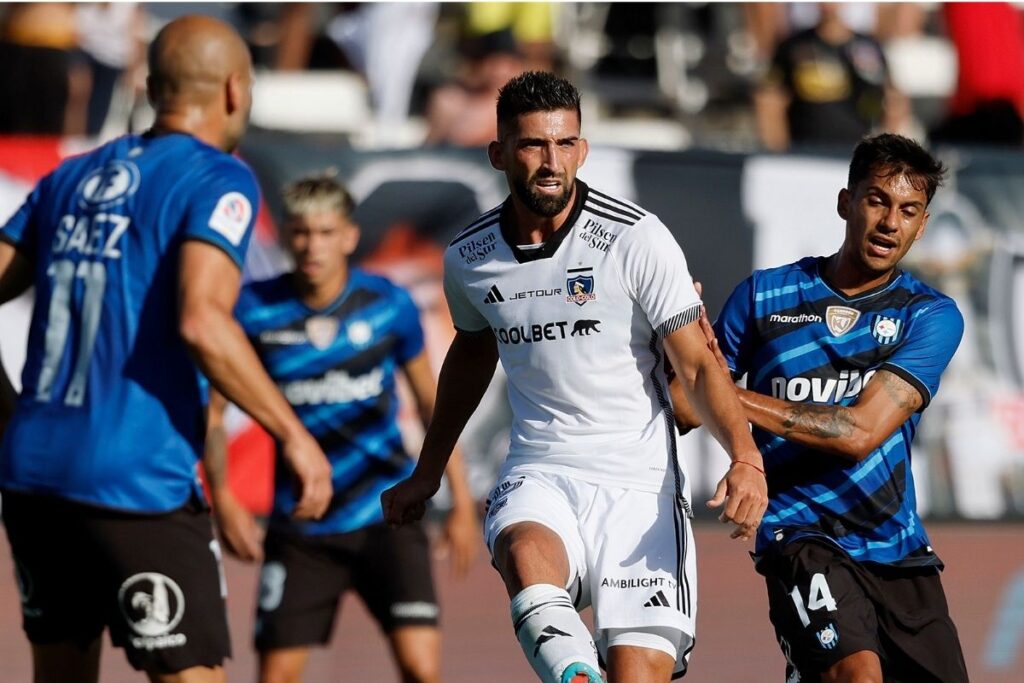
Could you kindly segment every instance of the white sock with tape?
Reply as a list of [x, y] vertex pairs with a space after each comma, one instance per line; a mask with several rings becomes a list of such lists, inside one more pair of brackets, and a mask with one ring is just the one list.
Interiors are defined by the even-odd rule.
[[511, 615], [516, 634], [528, 661], [543, 683], [560, 683], [562, 673], [571, 663], [584, 662], [596, 672], [600, 670], [593, 638], [577, 612], [568, 593], [564, 589], [548, 584], [536, 584], [527, 587], [511, 599]]

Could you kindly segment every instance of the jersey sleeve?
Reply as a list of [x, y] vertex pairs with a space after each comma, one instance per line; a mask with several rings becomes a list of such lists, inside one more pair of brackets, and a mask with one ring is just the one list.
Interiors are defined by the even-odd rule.
[[920, 410], [924, 410], [938, 389], [941, 375], [951, 360], [960, 342], [964, 328], [963, 318], [953, 301], [947, 297], [929, 303], [913, 313], [907, 328], [907, 337], [903, 343], [879, 368], [892, 372], [911, 384], [921, 393], [923, 403]]
[[713, 326], [719, 345], [734, 378], [739, 379], [749, 370], [753, 350], [755, 330], [754, 297], [754, 277], [750, 276], [740, 283], [729, 296]]
[[196, 186], [186, 211], [185, 239], [196, 239], [210, 243], [226, 252], [238, 266], [242, 268], [260, 200], [258, 183], [250, 170], [241, 162], [233, 158], [226, 157], [211, 164], [198, 175], [195, 181]]
[[444, 276], [444, 292], [453, 323], [456, 329], [465, 332], [478, 332], [488, 328], [489, 324], [487, 320], [472, 304], [467, 296], [456, 265], [446, 258]]
[[403, 289], [395, 287], [395, 304], [398, 310], [397, 321], [397, 336], [396, 355], [399, 363], [404, 364], [422, 352], [424, 348], [424, 335], [419, 310], [409, 293]]
[[34, 255], [36, 250], [37, 232], [35, 224], [46, 178], [40, 181], [14, 214], [0, 229], [0, 240], [7, 242], [26, 254]]
[[631, 296], [637, 301], [651, 325], [662, 337], [699, 318], [701, 301], [695, 290], [682, 249], [668, 229], [660, 220], [652, 216], [647, 220], [637, 224], [628, 233], [623, 245], [622, 260], [624, 283]]

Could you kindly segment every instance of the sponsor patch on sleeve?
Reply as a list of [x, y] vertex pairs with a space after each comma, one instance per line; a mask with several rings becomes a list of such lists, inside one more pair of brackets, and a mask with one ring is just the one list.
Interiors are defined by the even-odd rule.
[[252, 205], [246, 196], [239, 192], [233, 191], [225, 194], [219, 199], [209, 221], [209, 227], [221, 234], [234, 246], [239, 245], [251, 220], [252, 214]]

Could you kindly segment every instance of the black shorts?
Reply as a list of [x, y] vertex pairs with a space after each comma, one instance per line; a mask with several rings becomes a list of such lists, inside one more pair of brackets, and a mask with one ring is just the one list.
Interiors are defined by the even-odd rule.
[[219, 666], [231, 653], [225, 610], [225, 589], [219, 547], [213, 537], [209, 512], [196, 500], [170, 513], [146, 515], [107, 510], [54, 497], [7, 491], [2, 492], [3, 517], [11, 547], [22, 600], [24, 630], [32, 643], [43, 645], [64, 642], [90, 643], [109, 626], [114, 645], [124, 648], [132, 667], [150, 672], [172, 673], [196, 666]]
[[256, 623], [255, 644], [259, 651], [328, 643], [342, 595], [353, 587], [383, 630], [388, 633], [401, 626], [421, 625], [436, 626], [439, 612], [433, 584], [428, 540], [421, 524], [414, 524], [392, 529], [382, 523], [342, 534], [302, 536], [270, 529], [265, 542], [265, 558], [261, 573]]
[[787, 681], [796, 669], [802, 681], [818, 681], [818, 675], [849, 655], [865, 649], [879, 654], [887, 683], [960, 683], [968, 680], [960, 642], [949, 613], [938, 570], [934, 567], [898, 568], [854, 561], [840, 549], [826, 542], [806, 539], [788, 544], [780, 553], [763, 558], [757, 568], [766, 578], [770, 616], [781, 648], [787, 659]]

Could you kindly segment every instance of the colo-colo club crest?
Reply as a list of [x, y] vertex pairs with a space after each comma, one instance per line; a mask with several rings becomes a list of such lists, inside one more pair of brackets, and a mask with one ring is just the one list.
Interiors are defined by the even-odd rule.
[[859, 319], [861, 314], [859, 310], [843, 306], [828, 306], [826, 310], [826, 323], [830, 333], [834, 336], [841, 336], [853, 328], [856, 323]]
[[595, 281], [593, 275], [579, 275], [567, 279], [567, 294], [566, 301], [582, 306], [589, 301], [596, 300], [596, 294], [594, 293], [595, 285]]

